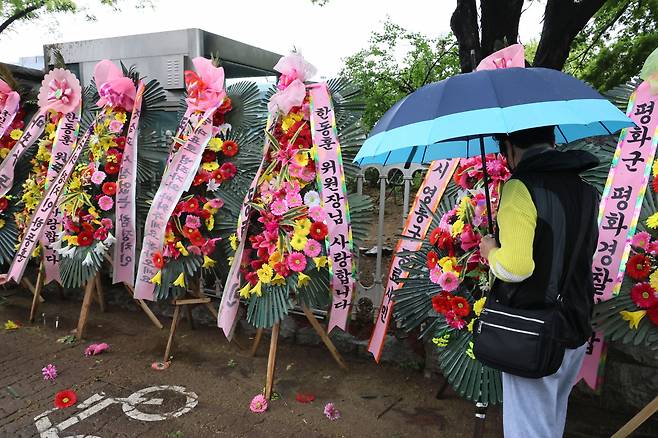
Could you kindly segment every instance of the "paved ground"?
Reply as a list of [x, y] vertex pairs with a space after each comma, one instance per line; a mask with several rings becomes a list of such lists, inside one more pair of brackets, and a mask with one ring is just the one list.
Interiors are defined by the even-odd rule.
[[[77, 322], [78, 302], [51, 299], [39, 310], [46, 313], [47, 326], [24, 324], [19, 330], [7, 331], [1, 327], [8, 318], [23, 323], [28, 313], [30, 297], [20, 292], [0, 307], [0, 437], [146, 437], [183, 438], [217, 436], [236, 437], [421, 437], [430, 436], [471, 437], [473, 428], [473, 405], [454, 396], [441, 400], [433, 398], [440, 382], [426, 379], [418, 372], [348, 358], [350, 372], [339, 371], [325, 349], [284, 344], [280, 347], [275, 389], [280, 395], [265, 414], [252, 414], [248, 408], [251, 398], [263, 388], [266, 365], [266, 339], [256, 359], [225, 341], [218, 330], [208, 327], [192, 331], [184, 322], [177, 338], [174, 361], [170, 369], [158, 372], [150, 369], [150, 363], [161, 358], [168, 333], [155, 329], [141, 313], [112, 309], [103, 314], [93, 307], [86, 343], [58, 344], [57, 339], [67, 335]], [[585, 402], [575, 405], [569, 417], [569, 436], [607, 436], [628, 417], [622, 414], [602, 416]], [[55, 392], [68, 388], [75, 390], [80, 404], [89, 398], [87, 405], [50, 412]], [[495, 407], [489, 410], [485, 437], [501, 436], [501, 411]], [[84, 349], [90, 342], [108, 342], [112, 350], [98, 357], [84, 358]], [[342, 412], [342, 418], [332, 423], [322, 415], [324, 403], [332, 401]], [[61, 375], [53, 383], [43, 381], [40, 369], [48, 363], [55, 363]], [[297, 392], [316, 394], [317, 399], [308, 405], [294, 400]], [[139, 397], [139, 389], [178, 386], [178, 391], [156, 389]], [[54, 317], [59, 316], [60, 328], [54, 329]]]

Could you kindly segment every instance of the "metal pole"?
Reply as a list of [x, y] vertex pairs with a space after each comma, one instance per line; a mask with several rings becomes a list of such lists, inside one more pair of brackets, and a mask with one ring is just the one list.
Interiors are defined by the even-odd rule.
[[487, 210], [488, 226], [489, 233], [492, 234], [494, 233], [491, 204], [489, 189], [489, 181], [488, 172], [486, 166], [486, 158], [484, 140], [484, 136], [479, 136], [480, 143], [480, 147], [481, 157], [483, 169], [483, 175], [485, 194]]
[[484, 435], [484, 428], [485, 422], [488, 405], [487, 403], [478, 402], [476, 405], [474, 436], [473, 434], [474, 438], [482, 438]]
[[356, 177], [357, 189], [357, 193], [358, 195], [362, 195], [363, 193], [363, 183], [364, 175], [362, 171], [359, 171], [359, 172]]
[[409, 175], [405, 174], [403, 177], [404, 187], [403, 203], [402, 226], [403, 230], [406, 222], [406, 219], [409, 213], [410, 189], [412, 180], [414, 175]]
[[376, 269], [374, 283], [379, 289], [378, 293], [381, 289], [382, 283], [382, 254], [383, 244], [384, 222], [385, 199], [387, 174], [385, 173], [384, 169], [380, 169], [379, 179], [380, 181], [379, 214], [378, 219], [377, 242], [377, 248]]

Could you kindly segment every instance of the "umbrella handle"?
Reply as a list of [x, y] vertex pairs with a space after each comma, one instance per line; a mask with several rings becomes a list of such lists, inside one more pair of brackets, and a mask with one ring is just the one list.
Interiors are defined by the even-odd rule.
[[491, 202], [489, 190], [489, 178], [487, 169], [486, 164], [486, 157], [485, 150], [484, 137], [480, 135], [479, 139], [480, 143], [481, 161], [482, 159], [484, 187], [487, 211], [489, 233], [493, 235], [494, 233], [492, 214]]

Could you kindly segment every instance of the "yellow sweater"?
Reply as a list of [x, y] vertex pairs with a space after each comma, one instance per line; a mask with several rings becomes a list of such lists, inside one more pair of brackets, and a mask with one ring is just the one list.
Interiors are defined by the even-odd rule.
[[520, 180], [508, 180], [502, 190], [502, 195], [497, 218], [499, 233], [500, 247], [491, 251], [489, 255], [489, 261], [492, 272], [500, 280], [510, 283], [518, 283], [530, 277], [534, 270], [533, 247], [537, 218], [537, 211], [530, 194], [526, 187]]

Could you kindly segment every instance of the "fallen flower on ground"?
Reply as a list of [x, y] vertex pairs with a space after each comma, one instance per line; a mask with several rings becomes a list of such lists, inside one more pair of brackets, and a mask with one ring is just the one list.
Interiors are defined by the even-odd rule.
[[14, 330], [19, 328], [19, 325], [14, 322], [15, 321], [9, 320], [4, 324], [4, 329], [7, 330]]
[[56, 408], [61, 409], [69, 407], [75, 405], [77, 401], [77, 396], [75, 392], [71, 390], [64, 390], [57, 393], [55, 397], [54, 403]]
[[55, 380], [58, 374], [57, 369], [53, 364], [49, 364], [43, 368], [42, 369], [42, 374], [44, 378], [44, 380], [48, 380], [53, 381]]
[[324, 412], [325, 416], [332, 421], [338, 420], [341, 416], [341, 415], [340, 411], [336, 408], [334, 404], [330, 402], [325, 405]]
[[300, 403], [305, 403], [303, 404], [309, 403], [315, 400], [315, 395], [311, 394], [297, 393], [296, 396], [296, 400]]
[[268, 402], [264, 395], [260, 394], [257, 394], [252, 400], [250, 404], [250, 410], [255, 413], [260, 413], [265, 412], [268, 408]]
[[86, 348], [84, 353], [86, 357], [90, 357], [91, 356], [100, 354], [105, 351], [109, 349], [109, 345], [106, 343], [101, 343], [99, 344], [92, 344], [90, 345]]

